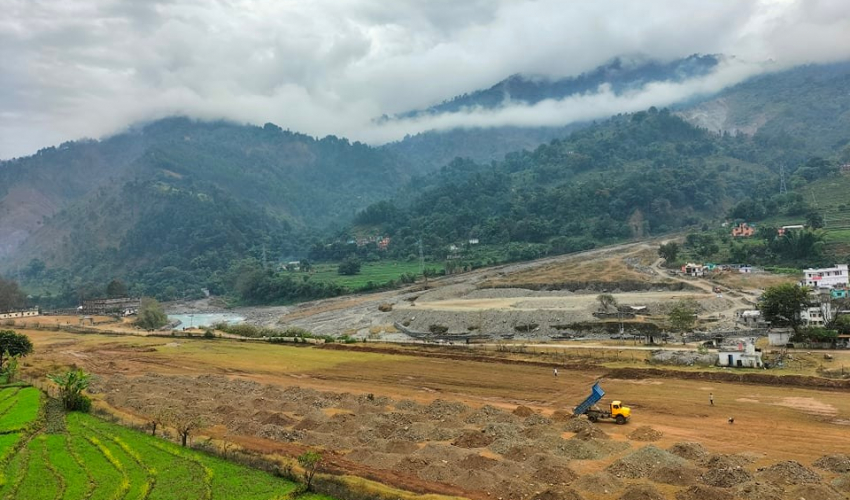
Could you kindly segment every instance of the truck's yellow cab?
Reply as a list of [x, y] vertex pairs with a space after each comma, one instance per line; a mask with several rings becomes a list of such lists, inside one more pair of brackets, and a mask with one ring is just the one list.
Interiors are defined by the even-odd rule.
[[611, 416], [615, 419], [618, 415], [622, 415], [626, 419], [630, 418], [630, 411], [631, 411], [629, 407], [623, 406], [621, 401], [613, 401], [611, 404]]

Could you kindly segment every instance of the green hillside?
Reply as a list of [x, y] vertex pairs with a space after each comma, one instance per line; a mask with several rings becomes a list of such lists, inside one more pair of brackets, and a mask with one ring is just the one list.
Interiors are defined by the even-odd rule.
[[[0, 481], [0, 499], [52, 500], [59, 498], [67, 500], [128, 499], [173, 500], [217, 499], [226, 500], [271, 500], [281, 498], [296, 488], [296, 484], [267, 473], [241, 466], [79, 413], [68, 414], [67, 422], [63, 413], [50, 413], [48, 426], [39, 418], [42, 401], [41, 391], [28, 387], [8, 387], [0, 391], [0, 466], [3, 472]], [[298, 498], [321, 500], [333, 500], [325, 495], [306, 494]]]

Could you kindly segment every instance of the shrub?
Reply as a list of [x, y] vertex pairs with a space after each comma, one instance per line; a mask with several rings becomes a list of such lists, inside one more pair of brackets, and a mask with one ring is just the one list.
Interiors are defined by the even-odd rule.
[[378, 310], [382, 312], [389, 312], [393, 310], [393, 305], [389, 303], [383, 303], [378, 306]]
[[444, 334], [448, 332], [448, 327], [443, 325], [433, 324], [429, 326], [429, 331], [434, 334]]

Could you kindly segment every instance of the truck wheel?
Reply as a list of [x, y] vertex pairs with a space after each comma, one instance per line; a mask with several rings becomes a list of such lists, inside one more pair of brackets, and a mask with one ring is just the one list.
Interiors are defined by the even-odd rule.
[[622, 425], [626, 423], [626, 420], [624, 416], [622, 415], [617, 415], [616, 418], [616, 422], [618, 425]]
[[588, 420], [593, 423], [596, 423], [598, 419], [597, 418], [596, 416], [588, 416]]

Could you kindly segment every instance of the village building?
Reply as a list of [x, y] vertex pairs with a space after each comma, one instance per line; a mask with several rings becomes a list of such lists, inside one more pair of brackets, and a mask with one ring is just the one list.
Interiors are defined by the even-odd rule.
[[797, 230], [803, 230], [805, 226], [803, 225], [787, 225], [781, 227], [777, 229], [777, 235], [781, 237], [782, 236], [784, 236], [787, 232]]
[[742, 324], [747, 327], [754, 328], [758, 326], [761, 320], [761, 311], [757, 310], [746, 310], [741, 312], [738, 318], [738, 322]]
[[828, 268], [809, 268], [804, 270], [804, 276], [803, 285], [812, 288], [848, 288], [848, 265], [844, 264], [839, 264], [834, 267]]
[[807, 327], [822, 327], [828, 319], [827, 319], [821, 306], [811, 306], [803, 309], [800, 313], [800, 319], [803, 325]]
[[759, 368], [763, 366], [761, 351], [755, 347], [755, 340], [751, 338], [749, 339], [732, 339], [734, 343], [722, 345], [719, 349], [718, 354], [718, 365], [728, 367], [738, 367]]
[[35, 317], [39, 316], [39, 312], [38, 308], [31, 308], [29, 309], [23, 309], [9, 310], [0, 312], [0, 319], [13, 319], [22, 318]]
[[705, 266], [698, 264], [692, 263], [688, 263], [681, 267], [682, 273], [694, 277], [700, 277], [704, 276], [705, 272]]
[[786, 347], [785, 346], [792, 341], [791, 340], [794, 334], [793, 330], [789, 328], [772, 328], [768, 333], [768, 341], [770, 346]]
[[732, 237], [752, 237], [755, 233], [755, 228], [749, 225], [745, 222], [741, 222], [740, 224], [734, 227], [731, 232]]
[[123, 298], [103, 298], [88, 300], [84, 300], [79, 308], [79, 313], [87, 315], [104, 315], [117, 314], [127, 316], [136, 314], [141, 306], [141, 298], [121, 297]]

